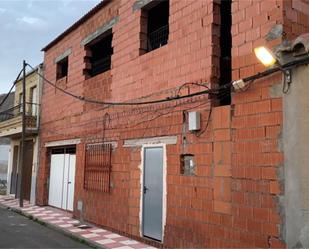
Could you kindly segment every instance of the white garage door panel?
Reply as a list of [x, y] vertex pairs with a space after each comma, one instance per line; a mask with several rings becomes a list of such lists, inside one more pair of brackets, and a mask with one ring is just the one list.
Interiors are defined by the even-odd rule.
[[75, 176], [75, 171], [76, 159], [76, 155], [69, 155], [69, 166], [68, 183], [68, 191], [67, 206], [67, 210], [73, 211], [74, 203], [74, 194]]
[[68, 185], [68, 181], [69, 163], [69, 154], [65, 154], [64, 157], [64, 161], [63, 178], [63, 182], [62, 199], [62, 209], [67, 209], [67, 201]]
[[64, 159], [64, 155], [62, 154], [58, 154], [54, 155], [51, 155], [50, 177], [49, 196], [49, 205], [60, 208], [62, 208], [62, 194], [61, 194], [63, 190], [63, 179]]

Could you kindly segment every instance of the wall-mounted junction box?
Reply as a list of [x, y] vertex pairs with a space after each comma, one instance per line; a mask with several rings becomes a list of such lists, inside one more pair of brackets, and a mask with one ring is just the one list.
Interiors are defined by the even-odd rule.
[[201, 127], [200, 120], [200, 116], [201, 116], [200, 112], [189, 112], [188, 115], [188, 121], [189, 131], [195, 131], [200, 130], [200, 125]]

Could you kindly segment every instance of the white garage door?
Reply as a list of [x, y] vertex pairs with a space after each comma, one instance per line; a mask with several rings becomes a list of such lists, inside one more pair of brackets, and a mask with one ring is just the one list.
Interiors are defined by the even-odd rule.
[[74, 154], [62, 153], [64, 154], [52, 154], [51, 157], [50, 173], [49, 196], [49, 205], [52, 206], [63, 209], [73, 211], [75, 175], [76, 155]]

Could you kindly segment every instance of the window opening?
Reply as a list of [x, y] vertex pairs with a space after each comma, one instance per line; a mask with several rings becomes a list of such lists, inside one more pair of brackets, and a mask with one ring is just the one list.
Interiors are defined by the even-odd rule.
[[[142, 10], [141, 33], [147, 35], [141, 36], [141, 47], [143, 51], [149, 52], [167, 44], [169, 35], [169, 0], [165, 0], [163, 1], [155, 1], [150, 3], [150, 6], [146, 5]], [[153, 4], [157, 4], [154, 7]]]
[[90, 64], [90, 66], [88, 70], [88, 75], [91, 77], [107, 71], [111, 69], [111, 57], [113, 53], [112, 40], [113, 36], [112, 34], [112, 30], [109, 30], [101, 37], [86, 47], [86, 50], [90, 51], [88, 52], [89, 56], [88, 60]]
[[67, 77], [68, 73], [68, 57], [65, 58], [57, 63], [57, 80], [61, 79], [65, 77]]
[[[232, 40], [231, 31], [232, 21], [231, 10], [231, 6], [232, 0], [222, 0], [220, 7], [220, 16], [221, 20], [220, 31], [220, 74], [219, 85], [224, 85], [230, 83], [232, 79], [231, 58]], [[231, 92], [224, 90], [224, 92], [221, 92], [220, 96], [223, 96], [219, 99], [220, 105], [227, 105], [231, 104]]]

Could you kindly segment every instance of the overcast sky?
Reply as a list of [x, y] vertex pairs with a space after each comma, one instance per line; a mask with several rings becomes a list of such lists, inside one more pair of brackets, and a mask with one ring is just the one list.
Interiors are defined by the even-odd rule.
[[35, 66], [43, 61], [43, 54], [40, 50], [62, 32], [86, 13], [101, 0], [0, 0], [0, 79], [0, 93], [4, 93], [8, 91], [12, 83], [15, 79], [22, 66], [23, 59]]

